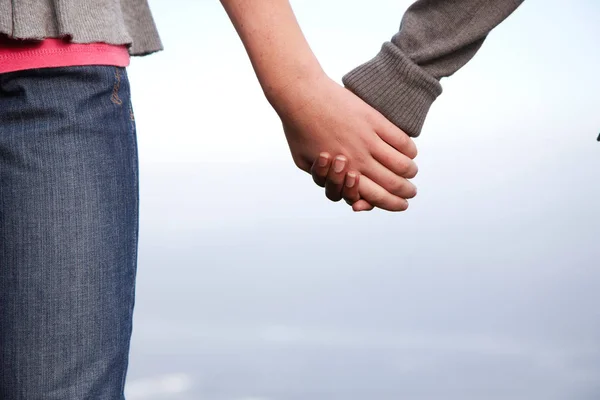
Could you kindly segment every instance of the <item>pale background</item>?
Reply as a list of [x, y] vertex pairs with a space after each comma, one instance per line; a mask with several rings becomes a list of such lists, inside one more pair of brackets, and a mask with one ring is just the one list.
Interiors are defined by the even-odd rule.
[[[166, 52], [133, 61], [130, 71], [138, 129], [141, 170], [141, 223], [137, 305], [127, 399], [211, 400], [600, 400], [600, 143], [595, 141], [600, 129], [600, 3], [595, 0], [564, 1], [529, 0], [493, 32], [473, 61], [451, 78], [443, 80], [444, 93], [434, 105], [418, 143], [420, 174], [415, 180], [420, 192], [405, 214], [376, 212], [354, 215], [345, 204], [331, 204], [308, 176], [294, 167], [277, 117], [263, 97], [237, 35], [217, 0], [151, 0]], [[408, 0], [291, 0], [303, 29], [327, 73], [340, 82], [342, 74], [372, 57], [397, 30]]]

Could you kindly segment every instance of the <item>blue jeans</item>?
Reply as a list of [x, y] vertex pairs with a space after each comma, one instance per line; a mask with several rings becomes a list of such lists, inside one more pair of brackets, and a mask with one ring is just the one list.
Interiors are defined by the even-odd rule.
[[109, 400], [124, 399], [124, 387], [132, 327], [138, 234], [138, 168], [136, 134], [126, 70], [122, 68], [95, 66], [41, 69], [0, 74], [0, 400], [65, 400], [80, 399]]

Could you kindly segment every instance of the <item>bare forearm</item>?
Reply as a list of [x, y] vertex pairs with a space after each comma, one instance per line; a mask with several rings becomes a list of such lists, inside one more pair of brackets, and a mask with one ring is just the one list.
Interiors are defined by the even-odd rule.
[[338, 185], [346, 173], [344, 168], [352, 168], [354, 176], [362, 175], [358, 185], [359, 194], [368, 202], [365, 209], [374, 206], [393, 211], [404, 211], [408, 205], [406, 199], [415, 195], [414, 185], [407, 180], [416, 169], [412, 159], [416, 154], [414, 144], [406, 135], [360, 99], [326, 76], [310, 48], [297, 22], [288, 0], [221, 0], [244, 45], [267, 98], [279, 116], [295, 163], [301, 169], [308, 172], [320, 153], [324, 151], [342, 157], [343, 163], [336, 166], [339, 176]]
[[267, 97], [271, 100], [299, 80], [309, 79], [323, 75], [322, 69], [307, 42], [298, 24], [288, 0], [220, 0], [223, 6], [227, 12], [246, 49], [256, 74]]

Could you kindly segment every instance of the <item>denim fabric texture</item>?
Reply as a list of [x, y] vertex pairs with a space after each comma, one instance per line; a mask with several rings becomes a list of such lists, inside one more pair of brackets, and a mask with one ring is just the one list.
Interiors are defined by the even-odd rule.
[[124, 399], [124, 384], [128, 362], [134, 301], [138, 234], [138, 167], [136, 133], [126, 69], [116, 67], [93, 66], [40, 69], [0, 74], [0, 400], [109, 400]]

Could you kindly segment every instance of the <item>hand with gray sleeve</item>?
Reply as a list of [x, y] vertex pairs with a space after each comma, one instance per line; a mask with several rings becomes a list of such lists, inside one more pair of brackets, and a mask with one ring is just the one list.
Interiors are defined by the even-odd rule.
[[[520, 0], [420, 0], [412, 4], [404, 14], [399, 31], [390, 42], [384, 43], [381, 50], [374, 58], [345, 75], [342, 80], [345, 86], [412, 138], [419, 136], [431, 104], [442, 93], [441, 78], [450, 76], [466, 64], [479, 50], [490, 31], [510, 15], [524, 1]], [[370, 185], [361, 185], [357, 188], [344, 186], [344, 176], [333, 169], [330, 154], [326, 152], [320, 156], [328, 160], [320, 164], [315, 161], [311, 170], [315, 182], [326, 188], [328, 197], [333, 200], [345, 199], [357, 211], [371, 210], [374, 205], [367, 200], [374, 197], [387, 199], [387, 194], [375, 194], [375, 188]], [[368, 182], [367, 175], [360, 177], [361, 183]]]
[[441, 78], [450, 76], [466, 64], [476, 53], [482, 45], [490, 31], [503, 21], [521, 4], [523, 0], [419, 0], [410, 6], [405, 13], [401, 23], [400, 30], [390, 41], [384, 44], [380, 52], [371, 60], [347, 74], [343, 79], [343, 84], [412, 137], [419, 135], [431, 104], [442, 93]]

